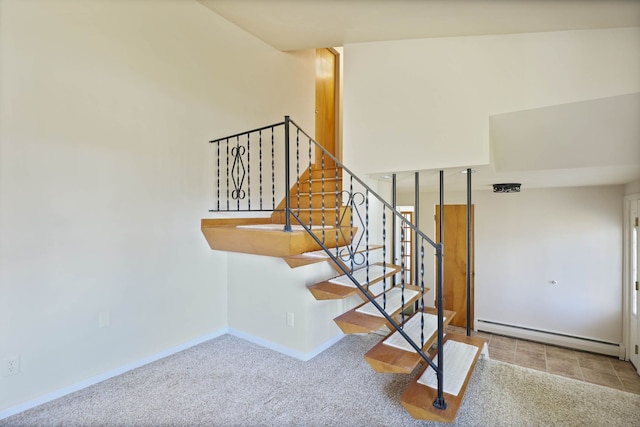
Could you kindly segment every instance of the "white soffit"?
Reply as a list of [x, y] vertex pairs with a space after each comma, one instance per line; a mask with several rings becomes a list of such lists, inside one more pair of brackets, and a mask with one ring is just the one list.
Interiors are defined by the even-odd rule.
[[281, 50], [295, 50], [322, 47], [341, 46], [352, 43], [422, 38], [486, 35], [629, 27], [640, 26], [640, 0], [508, 0], [280, 0], [198, 0], [205, 6], [241, 28], [274, 47]]
[[490, 117], [492, 154], [496, 172], [504, 172], [607, 167], [634, 168], [640, 172], [640, 93], [631, 94], [497, 115]]

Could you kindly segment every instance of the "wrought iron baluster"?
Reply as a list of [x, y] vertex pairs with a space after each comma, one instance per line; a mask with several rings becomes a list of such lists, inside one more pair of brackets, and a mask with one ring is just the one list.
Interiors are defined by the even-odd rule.
[[424, 276], [424, 239], [422, 238], [420, 239], [421, 243], [420, 258], [421, 258], [420, 271], [420, 278], [421, 298], [420, 302], [421, 320], [421, 347], [424, 347], [424, 343], [425, 339], [424, 334], [424, 295], [425, 291]]
[[239, 136], [236, 139], [236, 145], [231, 149], [231, 153], [234, 157], [233, 164], [231, 171], [231, 178], [235, 189], [231, 193], [231, 197], [236, 200], [236, 209], [240, 211], [240, 200], [246, 198], [246, 191], [243, 189], [246, 172], [242, 156], [244, 155], [246, 148], [240, 145]]
[[353, 232], [353, 225], [354, 227], [353, 220], [354, 201], [353, 182], [353, 175], [350, 174], [350, 185], [349, 189], [350, 201], [350, 245], [349, 243], [350, 249], [350, 256], [351, 260], [350, 264], [352, 273], [354, 270], [354, 253], [355, 255], [353, 244], [354, 237]]
[[365, 223], [364, 232], [366, 237], [365, 242], [365, 258], [367, 278], [367, 290], [369, 290], [369, 191], [370, 190], [366, 189], [365, 198]]
[[259, 134], [259, 202], [260, 210], [264, 209], [263, 208], [263, 175], [262, 152], [262, 132], [260, 129]]
[[300, 130], [296, 125], [296, 193], [297, 207], [297, 211], [298, 217], [300, 214], [300, 145], [299, 140]]
[[406, 274], [405, 263], [405, 229], [404, 222], [401, 217], [400, 236], [400, 241], [401, 273], [401, 324], [404, 324], [404, 320], [405, 290], [405, 278]]
[[312, 198], [313, 190], [312, 192], [313, 182], [313, 169], [311, 161], [312, 161], [312, 141], [309, 137], [308, 145], [309, 167], [309, 184], [308, 195], [309, 205], [308, 209], [309, 219], [309, 229], [312, 229], [313, 223], [312, 212]]
[[[235, 187], [237, 206], [237, 210], [240, 210], [240, 173], [240, 168], [238, 164], [237, 173], [237, 180], [235, 183], [234, 181]], [[239, 135], [236, 139], [236, 152], [234, 160], [234, 168], [236, 165], [239, 158], [241, 160], [240, 154], [241, 156], [240, 150], [239, 139]], [[233, 191], [232, 196], [233, 198]], [[233, 155], [233, 149], [232, 152]], [[232, 170], [233, 172], [233, 167]]]
[[321, 159], [321, 219], [322, 239], [323, 245], [326, 241], [325, 232], [325, 154], [322, 150]]
[[387, 305], [386, 304], [386, 287], [387, 283], [386, 270], [387, 265], [386, 262], [386, 220], [386, 207], [387, 206], [383, 205], [382, 210], [382, 249], [383, 257], [382, 261], [383, 267], [383, 306]]
[[250, 134], [247, 134], [247, 194], [248, 210], [251, 211], [251, 196], [250, 192], [251, 190], [250, 179], [251, 175], [250, 170]]
[[271, 176], [272, 180], [272, 209], [274, 210], [276, 209], [275, 198], [275, 154], [274, 131], [274, 127], [271, 127], [271, 160], [272, 172]]
[[340, 205], [340, 196], [339, 187], [338, 166], [337, 162], [334, 162], [335, 168], [334, 175], [335, 179], [334, 183], [335, 197], [335, 225], [336, 229], [335, 231], [336, 247], [335, 245], [336, 251], [336, 258], [338, 258], [340, 249], [339, 250], [340, 244], [339, 235], [341, 230], [340, 223], [340, 217], [339, 213]]
[[227, 211], [231, 210], [230, 209], [230, 185], [229, 178], [230, 180], [229, 174], [230, 176], [229, 163], [229, 141], [230, 140], [226, 139], [226, 194], [227, 192], [226, 203]]
[[217, 147], [217, 210], [220, 211], [220, 143], [216, 143]]

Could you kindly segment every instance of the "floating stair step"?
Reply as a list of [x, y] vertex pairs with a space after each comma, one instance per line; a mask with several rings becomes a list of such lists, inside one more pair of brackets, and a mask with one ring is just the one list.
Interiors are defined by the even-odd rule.
[[[470, 337], [448, 333], [443, 345], [444, 359], [444, 398], [447, 406], [445, 410], [434, 408], [433, 403], [437, 396], [437, 379], [434, 370], [428, 365], [422, 368], [401, 397], [401, 403], [413, 418], [441, 422], [452, 423], [455, 419], [477, 361], [485, 343], [483, 339], [476, 337]], [[437, 354], [433, 360], [437, 365]]]
[[[317, 300], [337, 299], [342, 299], [359, 292], [359, 290], [346, 274], [309, 286], [308, 288]], [[369, 266], [368, 276], [369, 278], [369, 290], [372, 295], [376, 296], [383, 292], [384, 287], [382, 282], [383, 278], [392, 276], [400, 271], [400, 267], [395, 265], [389, 264], [375, 263]], [[354, 271], [353, 276], [361, 285], [365, 286], [367, 282], [367, 273], [366, 266]], [[391, 284], [387, 284], [388, 289]]]
[[[345, 313], [333, 319], [345, 334], [356, 333], [371, 333], [377, 331], [384, 326], [390, 326], [385, 318], [371, 302], [366, 302]], [[376, 301], [379, 305], [384, 307], [387, 314], [392, 317], [396, 315], [403, 309], [414, 303], [420, 296], [420, 288], [416, 286], [405, 285], [404, 289], [404, 307], [402, 304], [402, 291], [400, 286], [395, 286], [376, 298]], [[386, 306], [384, 306], [383, 300], [386, 296]], [[429, 289], [425, 288], [425, 292]]]
[[308, 194], [310, 187], [312, 192], [313, 193], [321, 193], [323, 190], [323, 183], [324, 185], [324, 192], [335, 193], [337, 188], [339, 193], [342, 189], [342, 179], [333, 177], [325, 177], [325, 179], [319, 178], [313, 178], [310, 180], [307, 178], [301, 178], [300, 181], [295, 183], [292, 192], [292, 198], [299, 191], [301, 195]]
[[[418, 365], [424, 361], [421, 357], [399, 332], [394, 331], [386, 337], [365, 354], [365, 358], [375, 371], [385, 373], [412, 373]], [[437, 339], [437, 308], [424, 308], [424, 344], [421, 350], [426, 353]], [[403, 330], [420, 347], [421, 336], [422, 312], [418, 311], [406, 321]], [[455, 315], [455, 311], [444, 310], [443, 326], [447, 326]]]
[[[307, 252], [302, 254], [285, 257], [284, 259], [292, 269], [293, 268], [325, 261], [332, 261], [332, 260], [323, 248], [317, 251]], [[369, 245], [368, 250], [371, 251], [382, 249], [383, 245]], [[338, 248], [340, 253], [348, 253], [349, 246], [342, 246]], [[368, 248], [360, 248], [354, 252], [357, 253], [364, 253]], [[336, 249], [331, 247], [330, 251], [335, 257]], [[336, 265], [336, 271], [340, 272], [342, 271]]]
[[325, 165], [324, 172], [321, 165], [312, 165], [308, 172], [310, 173], [312, 179], [320, 179], [324, 176], [326, 180], [328, 178], [339, 177], [342, 175], [342, 168], [340, 167], [337, 168], [337, 175], [336, 170], [335, 163], [330, 166]]
[[341, 195], [331, 189], [325, 188], [325, 193], [319, 192], [311, 193], [311, 198], [309, 197], [309, 193], [301, 193], [299, 199], [295, 195], [291, 197], [290, 203], [291, 209], [295, 211], [300, 210], [307, 210], [311, 207], [321, 209], [324, 203], [325, 210], [331, 209], [335, 211], [336, 209], [336, 205], [341, 205], [342, 203]]
[[[280, 257], [285, 257], [322, 249], [311, 235], [298, 224], [292, 223], [293, 232], [283, 232], [284, 224], [273, 224], [269, 218], [246, 218], [242, 219], [202, 219], [201, 229], [211, 248], [215, 250]], [[344, 240], [350, 238], [350, 232], [339, 233], [338, 243], [335, 238], [335, 228], [324, 228], [325, 239], [325, 245], [330, 246], [349, 244]], [[311, 232], [321, 239], [323, 230], [314, 226]]]

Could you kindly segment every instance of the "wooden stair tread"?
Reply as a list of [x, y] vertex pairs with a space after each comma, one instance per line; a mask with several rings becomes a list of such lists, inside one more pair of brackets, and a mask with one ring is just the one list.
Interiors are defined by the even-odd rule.
[[[303, 254], [294, 255], [284, 258], [291, 268], [294, 268], [315, 263], [327, 261], [333, 261], [326, 252], [325, 250], [318, 250], [318, 251], [302, 253]], [[384, 246], [380, 245], [369, 245], [368, 250], [371, 251], [380, 249]], [[355, 253], [364, 253], [366, 249], [362, 248], [363, 249], [356, 250]], [[332, 249], [330, 248], [333, 255], [335, 255], [335, 248]], [[336, 269], [339, 273], [342, 270]]]
[[[464, 377], [463, 383], [459, 393], [455, 395], [447, 393], [443, 393], [447, 408], [443, 410], [434, 407], [433, 403], [437, 396], [437, 389], [422, 384], [418, 382], [427, 369], [431, 369], [429, 365], [420, 370], [401, 397], [401, 403], [413, 418], [441, 422], [452, 423], [455, 419], [476, 364], [485, 343], [483, 339], [476, 337], [470, 337], [448, 333], [445, 339], [445, 344], [449, 341], [471, 345], [475, 348], [471, 364]], [[447, 372], [450, 368], [447, 367], [447, 361], [452, 359], [445, 356], [444, 360], [445, 364], [444, 381], [447, 382]]]
[[[393, 331], [366, 353], [364, 357], [376, 372], [391, 373], [412, 373], [418, 365], [424, 361], [420, 355], [412, 349], [410, 351], [389, 345], [385, 342], [392, 336], [399, 333]], [[437, 330], [425, 337], [424, 345], [422, 348], [423, 352], [427, 352], [437, 338]], [[445, 310], [443, 312], [444, 317], [443, 326], [448, 325], [451, 320], [455, 315], [455, 311]], [[437, 316], [437, 309], [433, 308], [425, 308], [424, 313]], [[418, 310], [409, 320], [414, 319], [414, 321], [418, 319], [421, 313]], [[413, 341], [419, 344], [419, 337]], [[399, 337], [404, 340], [402, 336]]]
[[[360, 292], [358, 288], [352, 283], [347, 283], [348, 275], [344, 274], [322, 282], [317, 283], [308, 287], [309, 291], [313, 294], [315, 298], [319, 300], [336, 299], [342, 299]], [[370, 267], [369, 286], [373, 285], [383, 280], [384, 277], [390, 277], [400, 271], [400, 267], [392, 264], [387, 264], [383, 267], [386, 269], [383, 276], [382, 272], [374, 276], [371, 267], [375, 267], [376, 271], [382, 267], [382, 263], [373, 263]], [[354, 277], [362, 284], [366, 283], [366, 278], [358, 279], [358, 277], [366, 274], [365, 267], [362, 267], [354, 272]], [[338, 279], [342, 279], [345, 283], [336, 283]], [[372, 296], [377, 296], [377, 293], [373, 293]]]
[[[337, 213], [334, 205], [334, 207], [317, 208], [310, 209], [306, 208], [298, 210], [293, 208], [290, 215], [291, 223], [297, 223], [298, 221], [293, 217], [294, 213], [304, 223], [312, 222], [313, 225], [321, 225], [324, 217], [324, 221], [325, 227], [338, 225], [345, 226], [349, 226], [351, 221], [351, 210], [344, 206], [340, 206]], [[286, 216], [283, 210], [275, 210], [271, 216], [271, 222], [284, 224], [286, 220]]]
[[[379, 315], [374, 315], [359, 311], [366, 307], [370, 307], [370, 302], [366, 302], [348, 311], [337, 317], [334, 320], [344, 333], [348, 334], [355, 333], [371, 333], [376, 331], [386, 325], [389, 326], [386, 318]], [[407, 307], [414, 303], [420, 296], [420, 287], [409, 285], [405, 285], [405, 291], [416, 292], [412, 297], [406, 297], [404, 307], [398, 307], [394, 309], [387, 307], [387, 314], [392, 317], [398, 314], [402, 309]], [[392, 292], [396, 293], [401, 287], [396, 285], [384, 293], [388, 295]], [[382, 294], [376, 298], [377, 302], [382, 300]], [[428, 292], [427, 287], [424, 292]], [[378, 303], [382, 306], [381, 302]]]
[[[201, 229], [211, 249], [225, 251], [261, 255], [279, 257], [285, 257], [322, 249], [309, 233], [300, 226], [296, 227], [290, 232], [283, 232], [284, 225], [279, 223], [272, 223], [271, 218], [241, 218], [237, 219], [203, 219], [201, 223]], [[324, 227], [325, 245], [330, 246], [349, 244], [344, 240], [350, 238], [350, 231], [338, 233], [337, 241], [334, 227]], [[322, 239], [323, 229], [313, 228], [312, 233]]]
[[[321, 165], [313, 165], [301, 176], [308, 178], [310, 174], [311, 178], [321, 178], [323, 174], [323, 169]], [[328, 166], [325, 165], [324, 172], [325, 179], [329, 177], [336, 177], [336, 171], [339, 178], [342, 174], [342, 167], [335, 167], [334, 165]]]

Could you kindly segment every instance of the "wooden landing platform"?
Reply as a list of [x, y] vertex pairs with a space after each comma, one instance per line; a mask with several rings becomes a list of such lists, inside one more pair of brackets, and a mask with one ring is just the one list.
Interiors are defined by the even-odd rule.
[[[283, 232], [284, 224], [272, 224], [271, 218], [240, 218], [236, 219], [201, 219], [201, 230], [211, 249], [225, 251], [279, 257], [286, 257], [321, 249], [314, 239], [300, 226], [293, 225], [295, 231]], [[325, 244], [329, 246], [344, 245], [348, 243], [344, 241], [344, 236], [349, 236], [350, 232], [340, 233], [336, 243], [334, 228], [325, 228]], [[322, 230], [312, 230], [313, 233], [321, 237]]]

